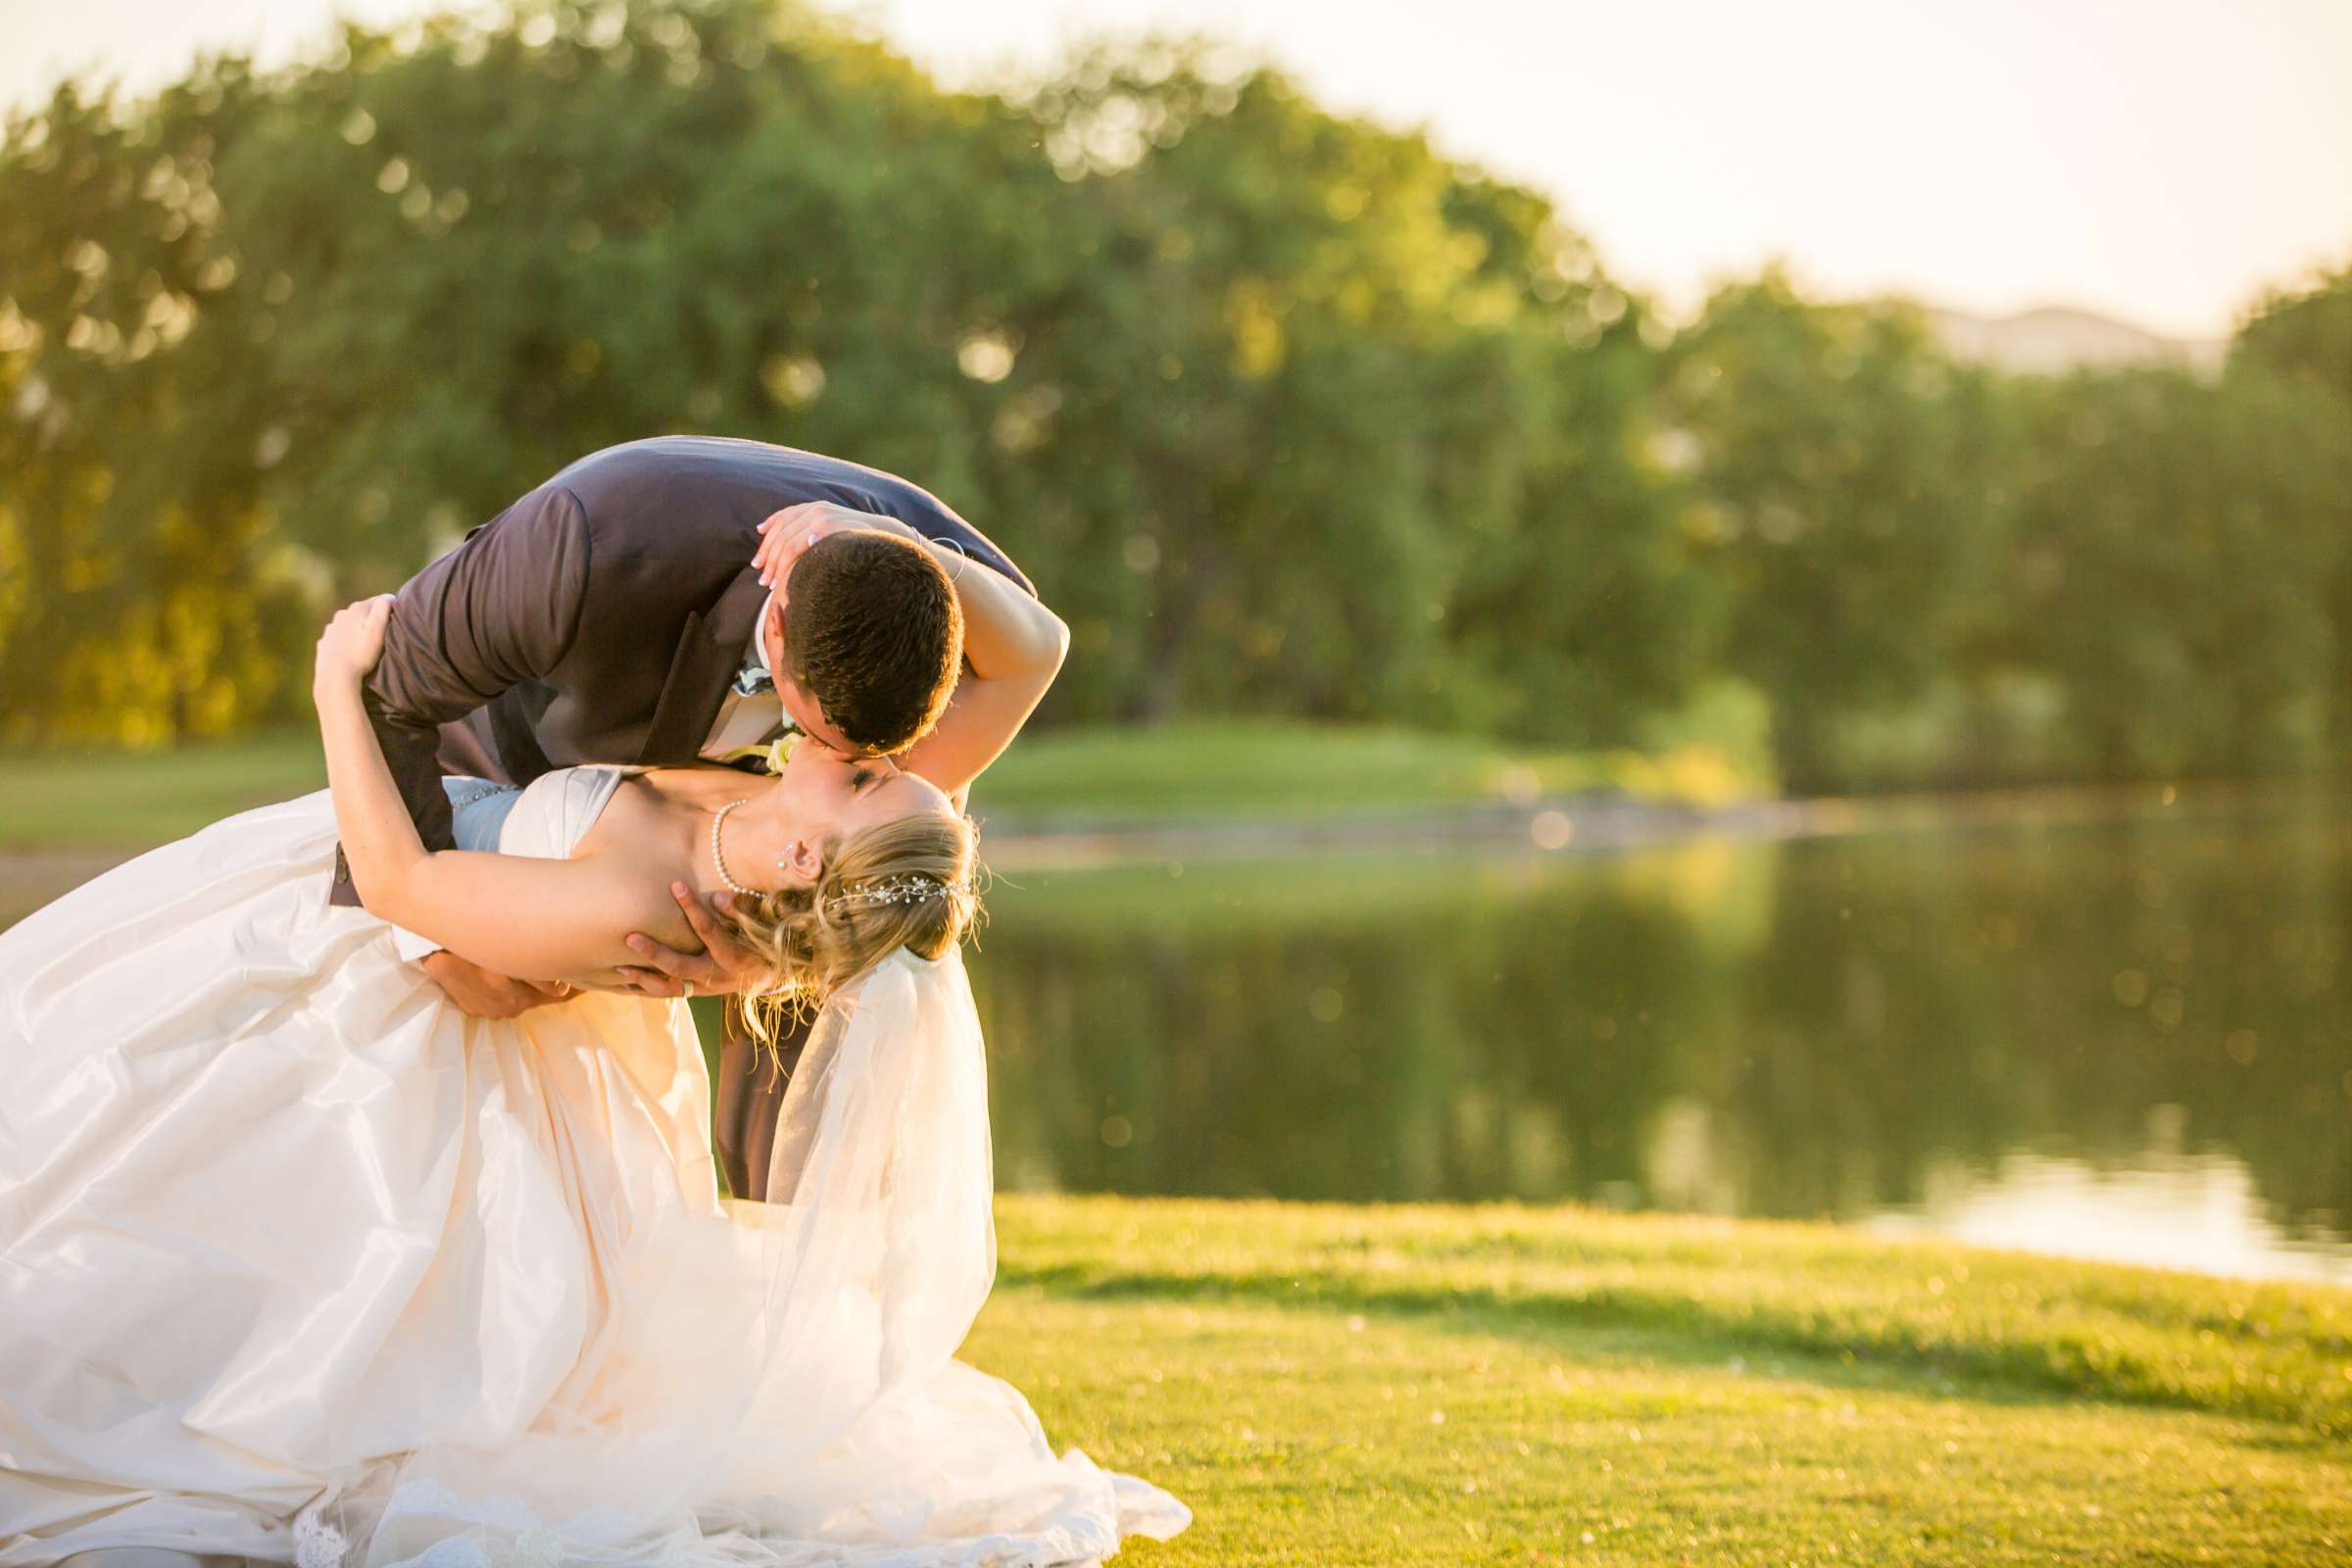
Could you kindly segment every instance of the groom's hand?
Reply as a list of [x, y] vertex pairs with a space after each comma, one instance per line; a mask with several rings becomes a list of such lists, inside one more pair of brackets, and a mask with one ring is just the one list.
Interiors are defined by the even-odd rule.
[[684, 883], [675, 883], [670, 891], [705, 951], [697, 955], [673, 949], [645, 933], [630, 933], [628, 946], [645, 959], [648, 967], [623, 967], [618, 971], [624, 982], [618, 989], [648, 997], [714, 996], [749, 990], [764, 979], [767, 973], [755, 953], [738, 941], [717, 916], [731, 912], [728, 894], [713, 895], [710, 903], [717, 915], [707, 909]]
[[569, 998], [572, 988], [562, 983], [539, 984], [503, 975], [473, 964], [445, 950], [430, 954], [418, 962], [462, 1011], [479, 1018], [510, 1019], [535, 1007]]

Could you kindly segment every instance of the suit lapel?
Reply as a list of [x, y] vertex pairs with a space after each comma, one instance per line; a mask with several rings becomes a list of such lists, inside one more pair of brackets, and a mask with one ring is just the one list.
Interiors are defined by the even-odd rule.
[[642, 764], [678, 765], [694, 760], [707, 739], [734, 676], [740, 668], [767, 591], [748, 567], [733, 581], [709, 612], [690, 614], [676, 650], [637, 761]]

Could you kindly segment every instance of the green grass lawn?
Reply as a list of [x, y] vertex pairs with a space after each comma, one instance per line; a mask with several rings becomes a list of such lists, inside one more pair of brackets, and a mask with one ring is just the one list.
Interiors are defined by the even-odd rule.
[[2352, 1291], [2215, 1280], [1866, 1237], [1840, 1229], [1507, 1207], [1352, 1207], [1012, 1197], [1001, 1198], [1002, 1283], [965, 1354], [1029, 1392], [1055, 1442], [1167, 1485], [1196, 1508], [1195, 1528], [1170, 1545], [1137, 1543], [1127, 1559], [1145, 1565], [1574, 1563], [1608, 1564], [2340, 1564], [2352, 1560]]
[[323, 765], [316, 733], [298, 731], [166, 752], [45, 752], [0, 756], [0, 848], [144, 848], [183, 836], [224, 815], [324, 787]]
[[[1594, 788], [1623, 789], [1651, 796], [1705, 800], [1740, 792], [1747, 784], [1710, 749], [1692, 746], [1659, 755], [1526, 752], [1491, 742], [1408, 731], [1250, 720], [1220, 720], [1142, 729], [1071, 729], [1025, 738], [991, 770], [976, 794], [976, 808], [1034, 823], [1070, 817], [1104, 820], [1399, 809]], [[167, 752], [33, 753], [0, 757], [0, 848], [144, 847], [186, 834], [227, 813], [319, 788], [324, 778], [315, 735], [298, 731]]]

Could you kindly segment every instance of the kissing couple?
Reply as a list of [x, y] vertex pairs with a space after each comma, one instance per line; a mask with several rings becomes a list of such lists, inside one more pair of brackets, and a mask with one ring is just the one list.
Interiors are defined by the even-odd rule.
[[[1058, 672], [1068, 634], [1008, 558], [921, 487], [851, 463], [755, 442], [671, 436], [600, 451], [554, 475], [392, 595], [342, 610], [318, 639], [314, 681], [330, 789], [238, 815], [117, 867], [0, 935], [0, 1568], [183, 1568], [192, 1560], [361, 1568], [661, 1564], [692, 1568], [1089, 1564], [1134, 1534], [1169, 1538], [1190, 1514], [1161, 1490], [1052, 1448], [1022, 1395], [954, 1358], [995, 1277], [983, 1043], [959, 950], [981, 903], [968, 790], [1017, 734]], [[713, 1125], [710, 1084], [685, 996], [735, 993]]]

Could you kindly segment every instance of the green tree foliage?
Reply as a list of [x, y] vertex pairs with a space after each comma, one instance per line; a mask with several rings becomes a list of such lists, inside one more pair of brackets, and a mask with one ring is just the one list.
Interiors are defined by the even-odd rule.
[[2055, 675], [2067, 697], [2067, 722], [2103, 777], [2275, 772], [2313, 760], [2341, 692], [2330, 679], [2338, 635], [2327, 592], [2343, 568], [2352, 504], [2352, 430], [2332, 399], [2250, 366], [2211, 384], [2163, 369], [2082, 375], [2030, 389], [2032, 438], [2014, 581], [2020, 643], [2032, 662]]
[[1698, 527], [1733, 603], [1725, 646], [1728, 662], [1768, 695], [1783, 775], [1799, 788], [1832, 785], [1832, 737], [1839, 720], [1912, 701], [1960, 661], [1978, 605], [1972, 597], [2009, 521], [2008, 431], [1997, 387], [1985, 373], [1954, 366], [1929, 341], [1923, 320], [1907, 307], [1808, 305], [1780, 275], [1719, 290], [1698, 324], [1675, 347], [1671, 396], [1689, 444]]
[[0, 393], [8, 400], [0, 439], [0, 726], [9, 734], [101, 730], [132, 741], [228, 729], [262, 712], [293, 678], [285, 654], [312, 622], [273, 542], [252, 457], [248, 335], [235, 310], [215, 308], [235, 283], [236, 264], [217, 243], [224, 209], [209, 178], [214, 160], [251, 130], [262, 108], [240, 69], [208, 69], [128, 118], [67, 88], [39, 118], [11, 126], [0, 180]]
[[[2294, 764], [2328, 707], [2308, 662], [2350, 645], [2334, 429], [2314, 400], [2349, 393], [2342, 277], [2263, 310], [2223, 383], [2125, 377], [2022, 385], [1947, 361], [1908, 307], [1813, 305], [1775, 275], [1726, 289], [1678, 336], [1540, 196], [1442, 157], [1425, 138], [1330, 114], [1282, 74], [1202, 46], [1137, 42], [1077, 52], [1054, 78], [1005, 96], [950, 93], [871, 39], [772, 0], [527, 0], [494, 23], [438, 18], [389, 35], [351, 27], [324, 56], [273, 74], [219, 59], [137, 103], [67, 86], [0, 139], [0, 740], [170, 741], [297, 713], [311, 629], [333, 599], [391, 586], [549, 472], [599, 445], [670, 430], [737, 434], [822, 450], [905, 473], [947, 497], [1028, 564], [1077, 634], [1049, 720], [1243, 713], [1391, 719], [1565, 745], [1618, 745], [1765, 703], [1785, 774], [1802, 787], [1870, 780], [1857, 726], [1907, 726], [1915, 775], [1940, 779]], [[1982, 714], [2020, 686], [2057, 691], [2082, 745], [1987, 746]]]
[[2321, 277], [2306, 288], [2274, 291], [2260, 301], [2232, 342], [2232, 360], [2241, 365], [2249, 363], [2323, 385], [2352, 403], [2352, 266]]
[[1268, 71], [1221, 81], [1186, 53], [1148, 48], [1135, 58], [1095, 54], [1027, 104], [1057, 172], [1080, 184], [1106, 265], [1086, 270], [1087, 304], [1021, 364], [1071, 450], [1117, 460], [1063, 468], [1024, 457], [1032, 482], [1096, 486], [1094, 566], [1072, 578], [1079, 643], [1117, 686], [1107, 710], [1157, 717], [1188, 706], [1476, 723], [1542, 738], [1620, 738], [1640, 704], [1681, 693], [1705, 628], [1657, 635], [1699, 587], [1670, 555], [1671, 512], [1632, 456], [1648, 373], [1622, 295], [1543, 201], [1440, 160], [1423, 140], [1330, 117]]
[[[270, 576], [319, 600], [392, 584], [534, 480], [594, 446], [673, 428], [744, 434], [830, 451], [907, 473], [948, 496], [1035, 568], [1077, 626], [1081, 656], [1056, 702], [1062, 716], [1243, 710], [1499, 725], [1542, 736], [1625, 734], [1635, 706], [1680, 694], [1705, 637], [1673, 608], [1698, 596], [1671, 554], [1672, 513], [1634, 461], [1646, 370], [1626, 301], [1542, 201], [1443, 161], [1423, 140], [1327, 115], [1275, 73], [1204, 70], [1200, 50], [1152, 45], [1088, 55], [1019, 103], [945, 93], [878, 45], [749, 0], [528, 7], [492, 28], [442, 19], [404, 38], [351, 29], [331, 57], [266, 79], [221, 61], [152, 104], [60, 99], [12, 130], [0, 174], [9, 226], [5, 373], [72, 425], [12, 424], [10, 552], [41, 551], [5, 640], [13, 732], [161, 735], [240, 722], [298, 684], [300, 613], [270, 635], [253, 594], [210, 609], [208, 656], [174, 678], [237, 698], [198, 713], [72, 675], [171, 594]], [[155, 551], [184, 508], [201, 509], [188, 561]], [[103, 524], [80, 516], [111, 484]]]
[[[2352, 266], [2325, 275], [2305, 289], [2276, 291], [2260, 303], [2232, 344], [2232, 367], [2264, 368], [2335, 396], [2338, 419], [2352, 424]], [[2343, 755], [2352, 756], [2352, 542], [2342, 550], [2328, 590], [2336, 662], [2330, 688], [2335, 748]], [[2338, 539], [2352, 532], [2352, 496], [2347, 496], [2333, 523]]]
[[1642, 737], [1644, 720], [1685, 701], [1709, 670], [1723, 616], [1721, 584], [1694, 554], [1686, 490], [1670, 463], [1658, 393], [1662, 360], [1651, 344], [1669, 336], [1641, 301], [1608, 282], [1580, 242], [1550, 226], [1547, 211], [1510, 187], [1470, 180], [1456, 187], [1453, 211], [1486, 238], [1489, 270], [1524, 299], [1523, 327], [1498, 343], [1494, 371], [1478, 367], [1449, 392], [1450, 418], [1473, 426], [1512, 413], [1528, 421], [1522, 443], [1504, 450], [1525, 461], [1464, 473], [1451, 489], [1463, 499], [1489, 498], [1482, 511], [1463, 507], [1455, 521], [1477, 524], [1456, 541], [1468, 554], [1453, 620], [1463, 681], [1477, 681], [1474, 710], [1509, 733], [1585, 745], [1627, 743]]

